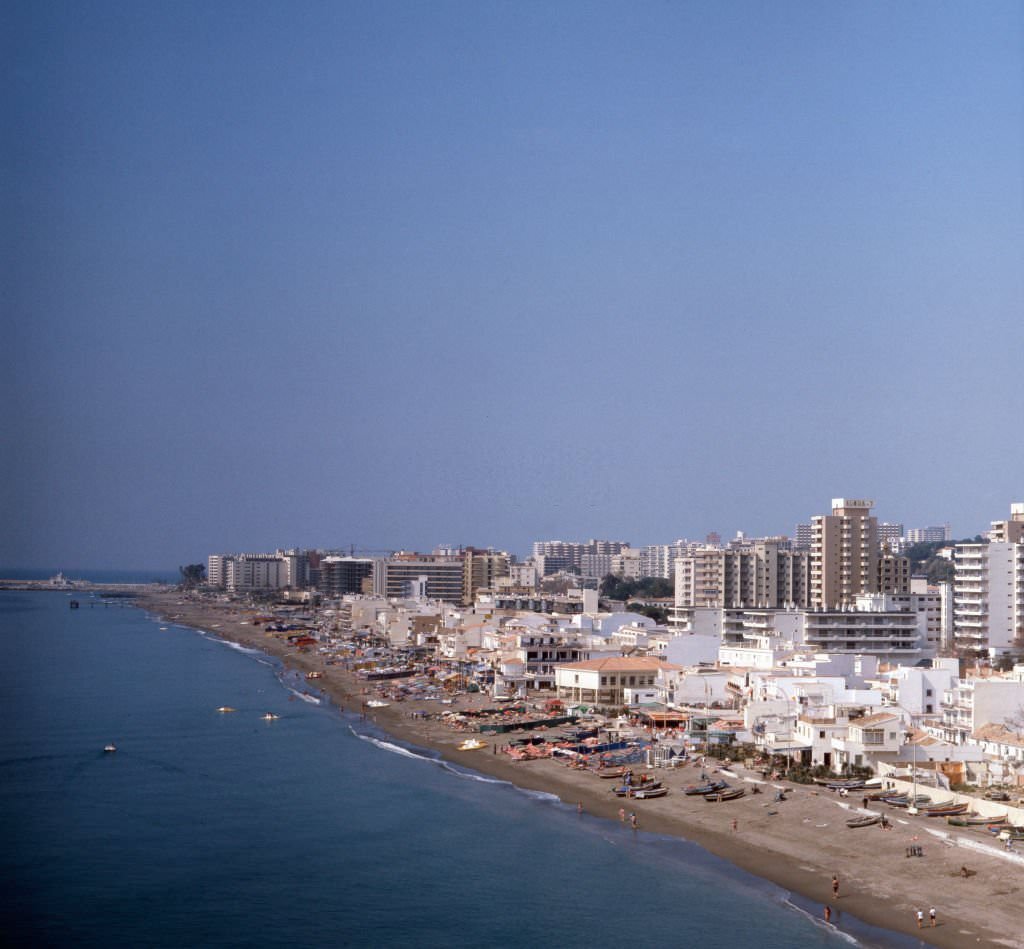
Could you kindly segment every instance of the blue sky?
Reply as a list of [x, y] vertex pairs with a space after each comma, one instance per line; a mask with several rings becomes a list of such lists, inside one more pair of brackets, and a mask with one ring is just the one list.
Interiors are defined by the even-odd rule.
[[492, 545], [524, 553], [533, 539], [611, 537], [643, 544], [732, 532], [787, 533], [838, 496], [875, 497], [878, 517], [918, 526], [950, 521], [957, 535], [975, 534], [1024, 497], [1021, 366], [1024, 341], [1024, 12], [1016, 3], [121, 3], [6, 3], [3, 111], [4, 292], [0, 564], [167, 567], [226, 551], [297, 545], [427, 549], [441, 543]]

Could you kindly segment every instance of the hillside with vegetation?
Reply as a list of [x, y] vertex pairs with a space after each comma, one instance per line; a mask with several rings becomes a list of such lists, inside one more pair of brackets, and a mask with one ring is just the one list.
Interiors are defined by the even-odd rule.
[[954, 566], [952, 560], [937, 555], [939, 550], [953, 546], [958, 543], [978, 543], [984, 540], [979, 534], [976, 538], [945, 542], [923, 542], [910, 545], [903, 551], [903, 555], [909, 558], [911, 576], [926, 576], [930, 584], [953, 580]]

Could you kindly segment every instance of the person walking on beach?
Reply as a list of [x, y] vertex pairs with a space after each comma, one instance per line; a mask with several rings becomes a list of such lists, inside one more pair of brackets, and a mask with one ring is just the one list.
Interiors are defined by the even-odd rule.
[[619, 812], [620, 823], [621, 822], [625, 822], [625, 813], [624, 808], [620, 807]]
[[936, 927], [936, 911], [934, 907], [931, 907], [929, 911], [930, 927]]
[[629, 818], [630, 816], [630, 821], [632, 829], [636, 830], [638, 827], [638, 823], [637, 818], [635, 812], [631, 812]]
[[834, 898], [839, 899], [839, 879], [837, 875], [833, 873], [832, 880], [832, 889], [834, 896]]
[[922, 910], [918, 909], [916, 912], [917, 928], [922, 928], [922, 926], [924, 915]]
[[826, 905], [824, 908], [824, 918], [827, 924], [831, 921], [832, 910], [830, 905]]

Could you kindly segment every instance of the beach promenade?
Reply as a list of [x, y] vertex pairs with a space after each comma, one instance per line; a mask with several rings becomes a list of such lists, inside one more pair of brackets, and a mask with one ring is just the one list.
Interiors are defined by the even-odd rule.
[[[829, 905], [832, 922], [841, 924], [844, 913], [883, 928], [910, 934], [929, 945], [959, 949], [966, 946], [1024, 947], [1021, 904], [1024, 897], [1024, 862], [1001, 853], [993, 841], [935, 820], [871, 804], [888, 816], [891, 827], [848, 828], [845, 821], [861, 811], [860, 797], [842, 798], [822, 788], [776, 781], [764, 782], [761, 775], [730, 765], [729, 782], [763, 790], [731, 802], [710, 804], [702, 798], [683, 795], [683, 786], [699, 782], [700, 768], [689, 764], [655, 773], [671, 790], [664, 799], [623, 801], [610, 792], [610, 782], [554, 759], [518, 761], [498, 752], [501, 745], [517, 735], [481, 736], [487, 747], [474, 751], [458, 751], [468, 732], [452, 730], [435, 717], [444, 708], [467, 710], [494, 704], [484, 695], [459, 695], [450, 707], [416, 699], [368, 709], [368, 685], [338, 665], [327, 665], [316, 651], [298, 651], [250, 621], [250, 613], [210, 601], [187, 599], [176, 593], [148, 593], [137, 600], [141, 607], [178, 624], [199, 628], [267, 652], [299, 670], [321, 673], [311, 684], [347, 711], [364, 714], [396, 739], [438, 752], [448, 760], [526, 788], [549, 792], [590, 814], [619, 824], [621, 810], [635, 813], [640, 831], [683, 837], [753, 873], [805, 898], [822, 916]], [[929, 925], [929, 909], [936, 909], [936, 926]], [[917, 910], [924, 912], [924, 928], [918, 929]], [[785, 789], [785, 801], [774, 800], [778, 789]], [[712, 773], [718, 764], [709, 758], [706, 771]], [[839, 879], [838, 897], [833, 890], [833, 875]], [[970, 847], [957, 844], [960, 837], [969, 838]], [[923, 856], [907, 856], [917, 847]]]

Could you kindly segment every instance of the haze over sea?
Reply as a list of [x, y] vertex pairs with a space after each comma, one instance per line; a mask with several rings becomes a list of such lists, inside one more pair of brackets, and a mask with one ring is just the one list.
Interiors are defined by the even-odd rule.
[[[555, 800], [474, 775], [392, 743], [352, 714], [301, 698], [308, 686], [265, 656], [154, 618], [135, 608], [76, 593], [82, 608], [69, 610], [67, 593], [0, 592], [0, 654], [6, 671], [0, 743], [0, 869], [9, 883], [0, 917], [9, 944], [63, 946], [573, 946], [828, 947], [852, 944], [852, 936], [829, 931], [816, 918], [821, 907], [794, 905], [780, 889], [749, 876], [686, 842], [641, 833], [584, 815]], [[911, 946], [919, 943], [839, 919], [862, 945]]]

